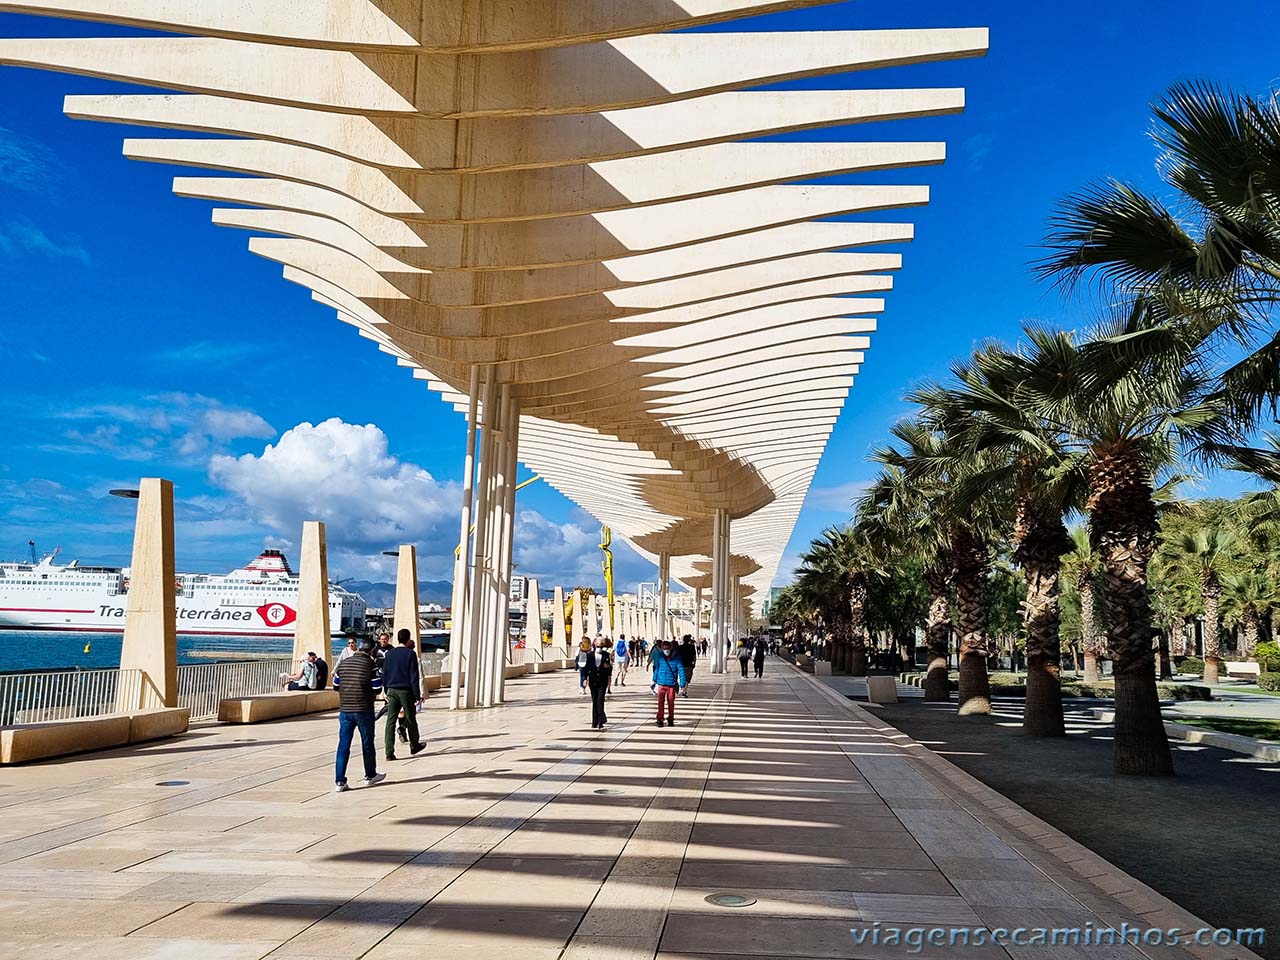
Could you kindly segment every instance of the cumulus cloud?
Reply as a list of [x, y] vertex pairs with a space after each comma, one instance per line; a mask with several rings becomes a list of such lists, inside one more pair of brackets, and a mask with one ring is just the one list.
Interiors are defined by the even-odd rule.
[[[538, 578], [540, 587], [565, 586], [588, 586], [598, 590], [603, 589], [602, 556], [598, 546], [600, 529], [592, 520], [556, 522], [533, 510], [517, 511], [515, 538], [515, 561], [520, 575]], [[614, 579], [616, 592], [633, 592], [641, 579], [654, 579], [654, 566], [616, 537], [613, 541]]]
[[427, 469], [391, 455], [386, 434], [374, 424], [356, 425], [334, 418], [318, 424], [301, 423], [285, 432], [259, 455], [213, 456], [208, 467], [211, 481], [241, 501], [253, 519], [272, 530], [285, 547], [297, 540], [303, 520], [324, 520], [332, 565], [348, 575], [386, 575], [391, 565], [380, 553], [401, 543], [415, 543], [419, 549], [419, 574], [423, 579], [450, 578], [461, 494], [458, 483], [439, 483]]

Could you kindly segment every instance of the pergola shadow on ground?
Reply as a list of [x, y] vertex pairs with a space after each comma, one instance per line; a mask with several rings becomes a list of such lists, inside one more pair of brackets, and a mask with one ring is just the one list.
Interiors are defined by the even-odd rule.
[[[953, 705], [912, 701], [872, 708], [877, 715], [920, 741], [972, 775], [1216, 926], [1280, 928], [1280, 883], [1274, 879], [1276, 853], [1268, 838], [1270, 817], [1280, 790], [1280, 764], [1210, 747], [1174, 741], [1175, 778], [1123, 778], [1111, 774], [1113, 724], [1094, 719], [1085, 700], [1066, 708], [1068, 737], [1030, 741], [1020, 733], [1023, 700], [996, 700], [993, 716], [956, 718]], [[1280, 958], [1280, 945], [1273, 942], [1255, 948], [1263, 956]]]
[[[890, 927], [988, 929], [1003, 926], [1198, 926], [1194, 919], [1050, 831], [1037, 840], [1027, 834], [1036, 821], [1002, 798], [976, 789], [961, 772], [790, 666], [771, 660], [763, 681], [702, 675], [678, 706], [679, 726], [659, 729], [652, 724], [653, 699], [642, 685], [610, 699], [610, 729], [596, 733], [572, 675], [554, 674], [513, 681], [508, 707], [452, 714], [433, 701], [423, 722], [429, 751], [391, 765], [384, 785], [332, 793], [333, 715], [284, 720], [251, 729], [202, 727], [183, 740], [0, 772], [0, 944], [6, 957], [46, 957], [53, 952], [109, 957], [294, 958], [648, 958], [1015, 957], [1036, 948], [925, 946], [870, 941]], [[1055, 948], [1056, 955], [1118, 958], [1239, 957], [1247, 950], [1111, 947]], [[738, 910], [706, 902], [712, 894], [737, 894], [755, 902]]]

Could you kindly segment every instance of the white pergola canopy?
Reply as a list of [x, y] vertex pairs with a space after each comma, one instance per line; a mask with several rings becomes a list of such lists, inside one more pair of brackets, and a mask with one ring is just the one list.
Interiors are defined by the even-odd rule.
[[[768, 590], [826, 443], [869, 347], [902, 258], [874, 247], [912, 239], [906, 211], [929, 202], [929, 187], [796, 182], [842, 174], [938, 164], [946, 157], [942, 143], [822, 140], [829, 127], [958, 112], [965, 98], [957, 89], [745, 90], [782, 80], [981, 55], [988, 45], [985, 29], [800, 32], [664, 32], [752, 14], [814, 5], [822, 0], [672, 0], [660, 3], [600, 3], [595, 0], [296, 0], [0, 0], [0, 10], [145, 26], [188, 36], [2, 40], [0, 61], [154, 86], [176, 94], [67, 97], [71, 116], [224, 136], [127, 139], [125, 155], [232, 175], [176, 177], [174, 192], [236, 205], [214, 210], [215, 224], [252, 231], [251, 251], [282, 264], [284, 273], [465, 414], [473, 368], [504, 385], [519, 416], [519, 459], [645, 554], [671, 556], [671, 574], [693, 586], [707, 583], [716, 511], [731, 518], [732, 565], [747, 595]], [[748, 142], [765, 134], [809, 130], [806, 142]]]

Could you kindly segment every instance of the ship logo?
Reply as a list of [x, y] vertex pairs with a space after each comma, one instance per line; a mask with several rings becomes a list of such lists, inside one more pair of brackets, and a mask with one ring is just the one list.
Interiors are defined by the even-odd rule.
[[264, 604], [257, 608], [257, 613], [269, 627], [281, 627], [294, 622], [296, 618], [296, 611], [287, 605], [279, 602]]

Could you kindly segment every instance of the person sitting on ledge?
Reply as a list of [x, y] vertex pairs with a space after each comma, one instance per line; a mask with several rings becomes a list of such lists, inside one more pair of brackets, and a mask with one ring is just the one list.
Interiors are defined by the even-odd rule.
[[296, 673], [292, 674], [281, 674], [281, 685], [283, 689], [293, 691], [304, 690], [311, 691], [324, 689], [328, 671], [327, 663], [314, 652], [308, 652], [305, 659]]

